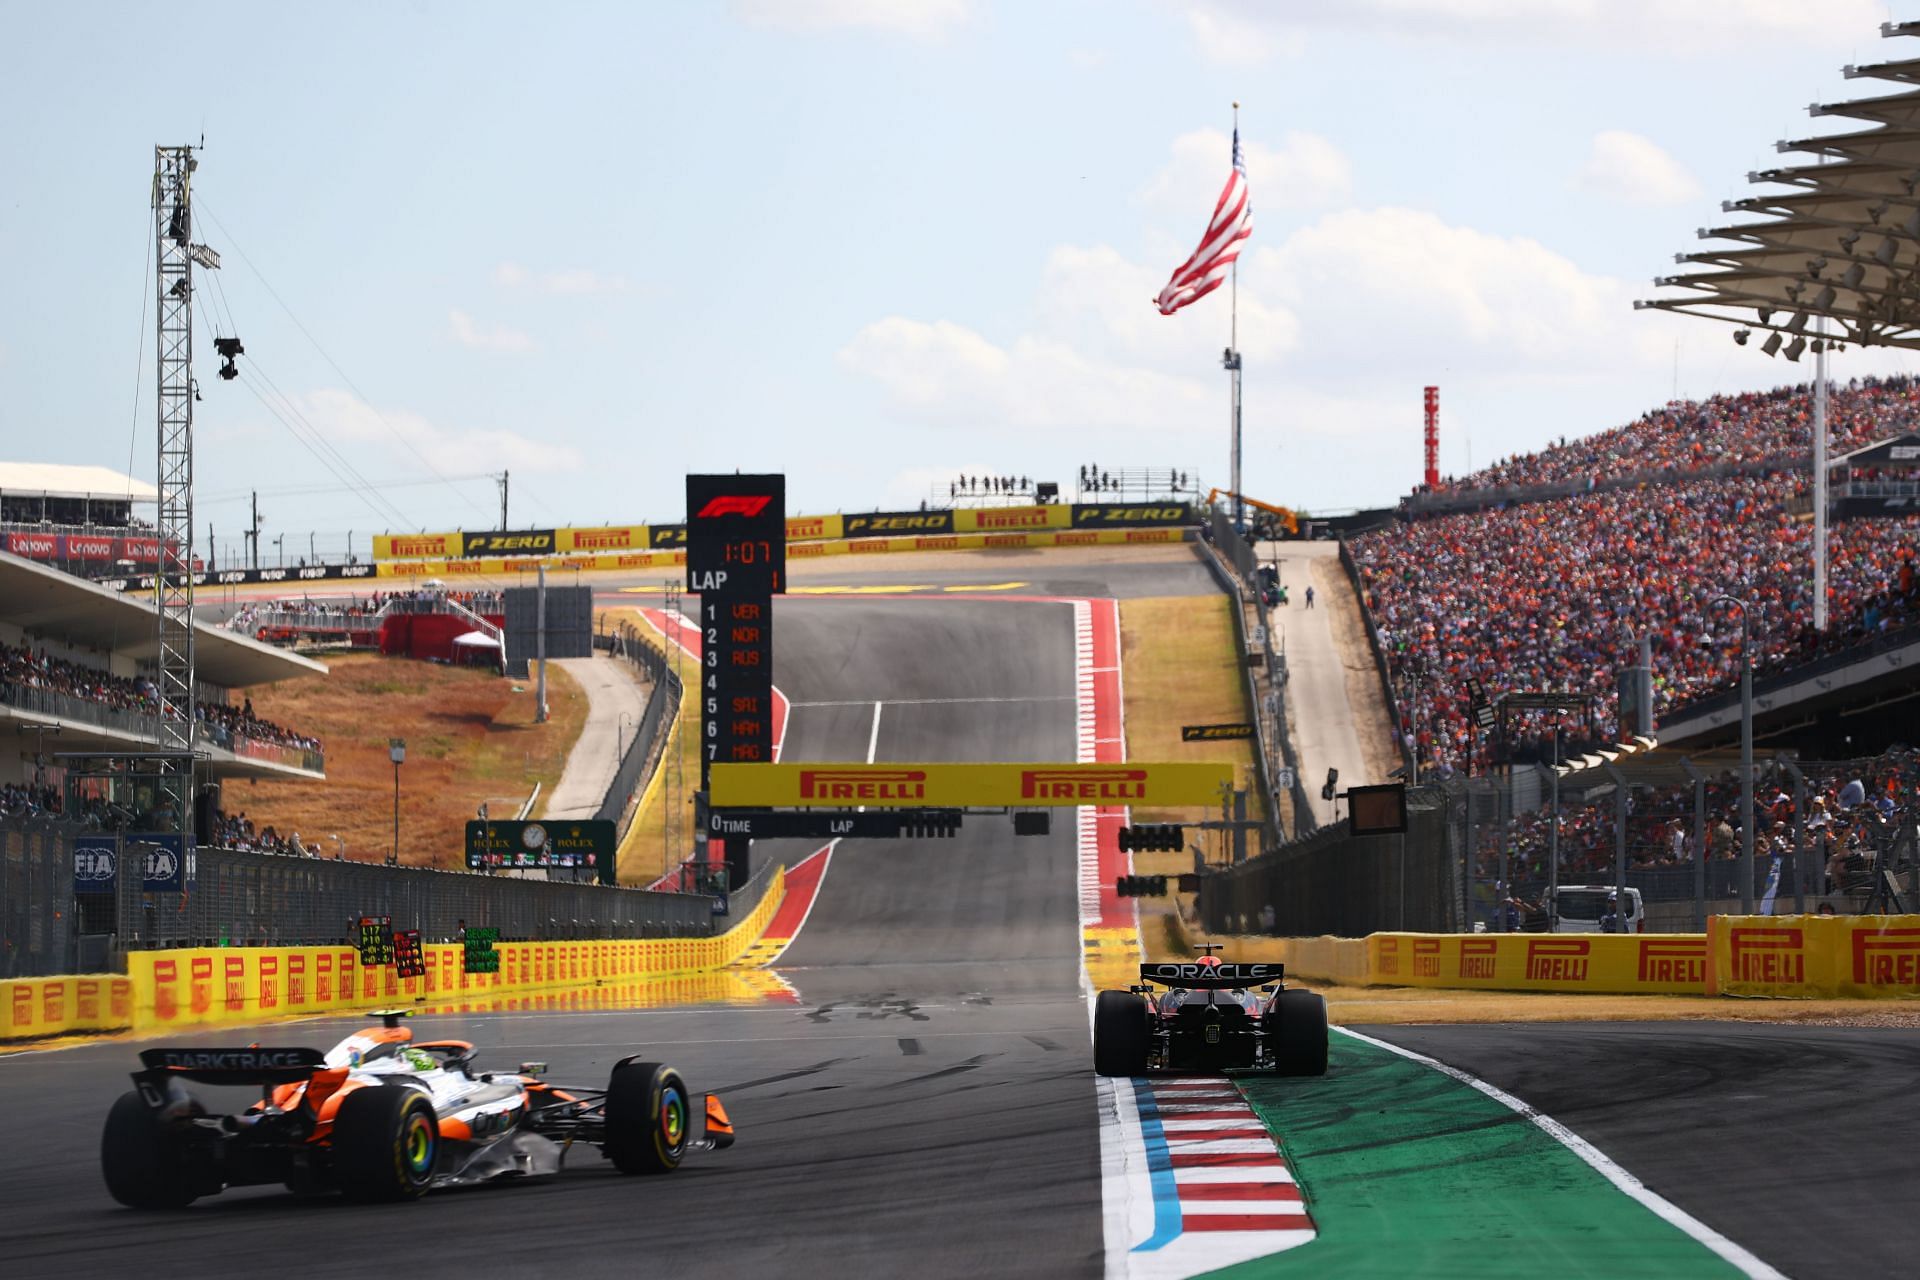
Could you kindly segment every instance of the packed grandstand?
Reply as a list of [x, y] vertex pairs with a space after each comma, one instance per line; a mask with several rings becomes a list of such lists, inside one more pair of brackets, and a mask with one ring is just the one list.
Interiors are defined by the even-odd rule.
[[[1916, 610], [1914, 560], [1920, 515], [1850, 520], [1832, 528], [1828, 630], [1813, 632], [1808, 499], [1810, 389], [1798, 387], [1668, 406], [1620, 428], [1511, 460], [1442, 486], [1450, 496], [1484, 499], [1466, 509], [1409, 518], [1353, 539], [1350, 547], [1370, 613], [1391, 661], [1400, 732], [1441, 776], [1489, 763], [1490, 745], [1469, 730], [1468, 678], [1502, 690], [1556, 690], [1595, 698], [1595, 739], [1619, 738], [1611, 695], [1618, 670], [1632, 664], [1639, 635], [1652, 636], [1655, 714], [1728, 689], [1739, 678], [1739, 615], [1709, 605], [1722, 592], [1752, 598], [1755, 670], [1765, 675], [1910, 624]], [[1848, 446], [1904, 432], [1920, 405], [1920, 385], [1904, 378], [1846, 383], [1832, 396], [1832, 419]], [[1489, 488], [1504, 485], [1570, 485], [1574, 492], [1528, 501]]]

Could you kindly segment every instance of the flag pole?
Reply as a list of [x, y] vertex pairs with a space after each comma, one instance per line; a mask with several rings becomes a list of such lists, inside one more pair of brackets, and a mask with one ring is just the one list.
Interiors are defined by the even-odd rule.
[[[1237, 256], [1231, 268], [1230, 299], [1230, 340], [1224, 362], [1230, 374], [1230, 485], [1233, 495], [1233, 524], [1237, 533], [1245, 530], [1245, 502], [1242, 492], [1241, 402], [1241, 361], [1237, 346]], [[1239, 104], [1236, 100], [1233, 104], [1233, 139], [1237, 148], [1238, 115]]]

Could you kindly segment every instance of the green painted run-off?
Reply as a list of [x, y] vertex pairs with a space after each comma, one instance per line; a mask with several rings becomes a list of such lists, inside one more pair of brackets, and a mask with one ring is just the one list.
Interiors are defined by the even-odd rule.
[[1471, 1277], [1593, 1278], [1735, 1276], [1737, 1269], [1627, 1195], [1527, 1117], [1437, 1070], [1343, 1035], [1333, 1035], [1328, 1075], [1311, 1080], [1245, 1075], [1237, 1080], [1263, 1121], [1280, 1140], [1319, 1231], [1316, 1241], [1293, 1250], [1210, 1274], [1224, 1277]]

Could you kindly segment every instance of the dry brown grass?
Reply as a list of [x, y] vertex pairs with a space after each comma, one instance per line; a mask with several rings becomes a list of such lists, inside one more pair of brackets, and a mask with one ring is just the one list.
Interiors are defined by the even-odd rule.
[[480, 669], [453, 667], [369, 653], [329, 657], [330, 676], [306, 676], [250, 691], [257, 715], [316, 736], [326, 745], [326, 782], [268, 780], [229, 783], [222, 804], [229, 814], [245, 813], [259, 828], [271, 825], [284, 835], [297, 830], [306, 844], [319, 843], [328, 857], [338, 848], [330, 836], [340, 835], [350, 859], [381, 860], [392, 847], [393, 766], [388, 756], [388, 738], [401, 736], [409, 744], [401, 773], [401, 860], [410, 864], [461, 866], [465, 824], [487, 800], [494, 816], [508, 816], [538, 780], [546, 793], [556, 783], [587, 716], [588, 699], [572, 677], [555, 665], [549, 665], [549, 722], [536, 725], [532, 678], [514, 682]]
[[[1233, 641], [1229, 602], [1224, 595], [1122, 600], [1120, 606], [1127, 758], [1157, 761], [1224, 761], [1237, 767], [1244, 784], [1252, 788], [1253, 748], [1249, 741], [1182, 743], [1180, 733], [1182, 725], [1247, 722], [1251, 715]], [[1193, 812], [1180, 810], [1163, 811], [1142, 807], [1133, 810], [1133, 820], [1144, 823], [1194, 820]], [[1260, 817], [1259, 792], [1254, 788], [1249, 796], [1250, 816]], [[1159, 873], [1160, 868], [1145, 865], [1154, 855], [1142, 855], [1139, 868], [1143, 874]], [[1156, 855], [1178, 861], [1183, 855]]]

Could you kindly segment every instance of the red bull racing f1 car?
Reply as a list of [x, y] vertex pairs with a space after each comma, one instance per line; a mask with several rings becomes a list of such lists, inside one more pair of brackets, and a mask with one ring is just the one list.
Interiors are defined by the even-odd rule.
[[1093, 1033], [1095, 1070], [1104, 1076], [1138, 1076], [1154, 1070], [1219, 1070], [1237, 1068], [1268, 1070], [1285, 1075], [1323, 1075], [1328, 1065], [1328, 1025], [1324, 999], [1316, 993], [1280, 987], [1284, 969], [1279, 963], [1224, 963], [1210, 953], [1219, 944], [1202, 944], [1206, 954], [1196, 961], [1141, 964], [1141, 982], [1123, 991], [1102, 991], [1096, 1002]]
[[[101, 1145], [104, 1180], [116, 1201], [142, 1209], [179, 1208], [232, 1186], [280, 1183], [301, 1194], [337, 1192], [359, 1201], [410, 1201], [435, 1188], [555, 1174], [576, 1142], [596, 1147], [624, 1174], [672, 1173], [688, 1153], [730, 1147], [734, 1131], [716, 1095], [690, 1095], [677, 1071], [633, 1056], [615, 1063], [604, 1090], [561, 1087], [541, 1079], [544, 1063], [521, 1063], [514, 1072], [476, 1070], [474, 1045], [461, 1040], [415, 1041], [395, 1011], [323, 1053], [311, 1048], [144, 1049], [134, 1089], [119, 1097], [108, 1114]], [[185, 1086], [189, 1084], [259, 1086], [259, 1099], [237, 1114], [211, 1115]]]

